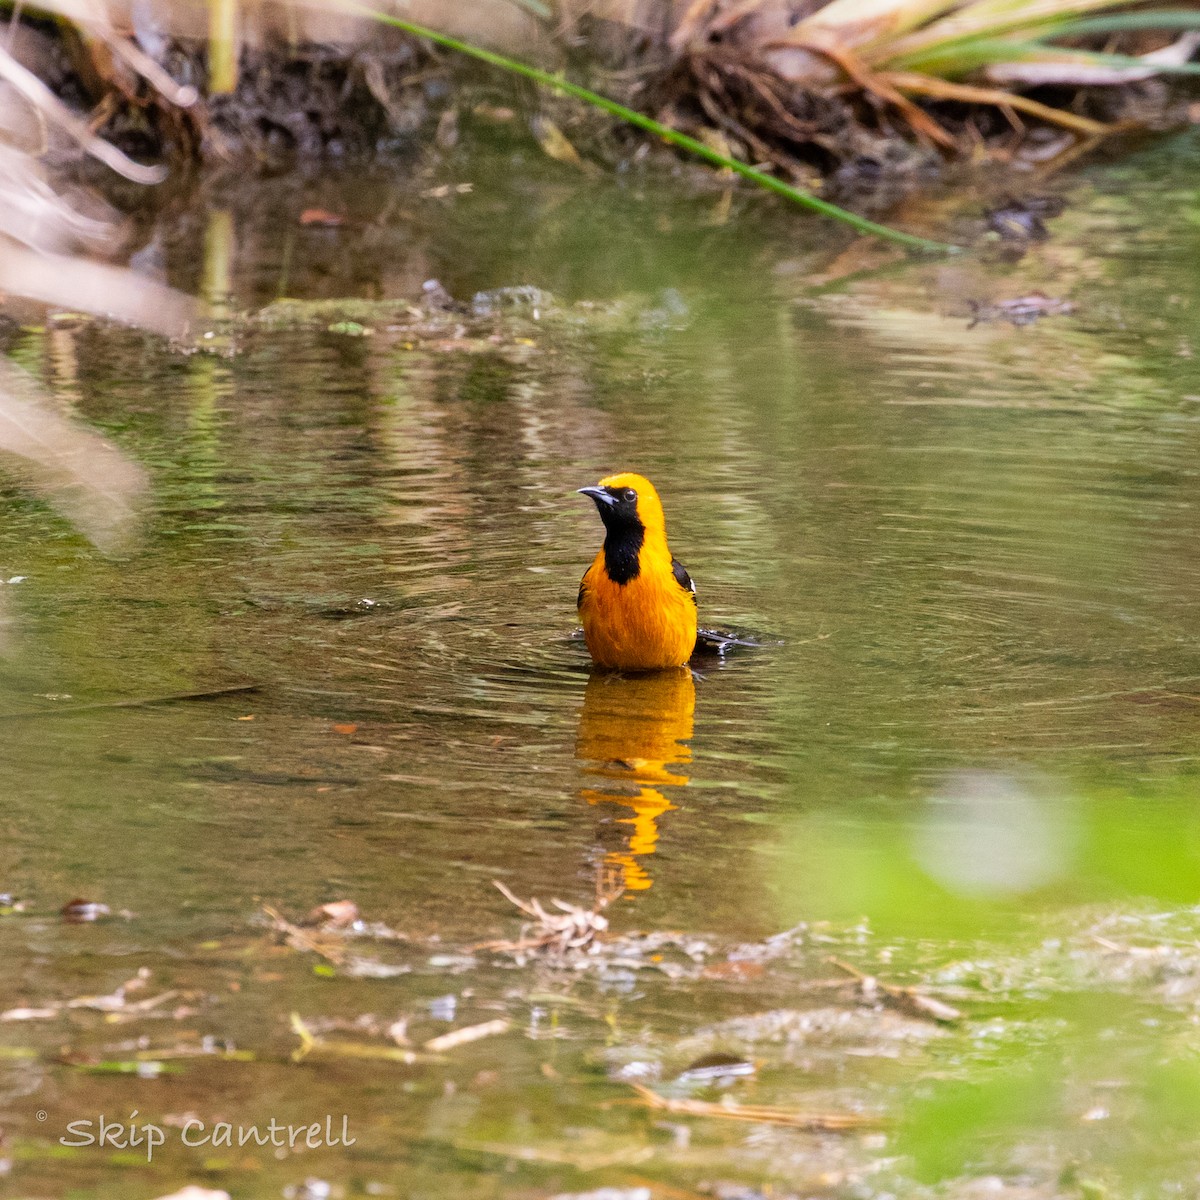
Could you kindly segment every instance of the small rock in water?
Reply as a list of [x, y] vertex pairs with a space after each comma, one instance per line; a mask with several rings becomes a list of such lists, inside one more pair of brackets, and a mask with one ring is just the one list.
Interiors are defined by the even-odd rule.
[[1044, 222], [1044, 218], [1052, 218], [1061, 214], [1066, 204], [1061, 197], [1049, 196], [1034, 196], [1019, 200], [1009, 199], [986, 213], [988, 227], [1006, 240], [1023, 241], [1043, 241], [1051, 235]]
[[454, 994], [448, 994], [429, 1001], [429, 1014], [431, 1018], [448, 1022], [453, 1022], [456, 1017], [458, 997]]
[[756, 1069], [753, 1063], [734, 1055], [717, 1052], [699, 1057], [679, 1074], [677, 1081], [688, 1084], [713, 1083], [754, 1074]]
[[429, 279], [422, 284], [422, 302], [425, 308], [434, 312], [447, 312], [454, 311], [458, 306], [446, 288], [437, 279]]
[[500, 288], [475, 294], [471, 302], [472, 313], [477, 316], [492, 316], [501, 311], [508, 310], [527, 309], [536, 320], [544, 310], [552, 306], [554, 301], [551, 293], [530, 285], [521, 285]]
[[61, 910], [61, 914], [66, 921], [73, 923], [82, 923], [93, 922], [103, 917], [109, 916], [111, 912], [110, 908], [105, 904], [80, 898], [75, 898], [65, 904]]
[[973, 328], [978, 324], [996, 320], [1006, 320], [1016, 326], [1030, 325], [1042, 317], [1053, 315], [1067, 315], [1075, 312], [1075, 304], [1063, 298], [1051, 297], [1039, 291], [1035, 291], [1023, 296], [990, 304], [979, 302], [971, 302], [972, 318], [967, 328]]
[[332, 929], [346, 928], [359, 920], [360, 914], [358, 907], [353, 901], [341, 900], [318, 905], [299, 923], [304, 926], [321, 926]]

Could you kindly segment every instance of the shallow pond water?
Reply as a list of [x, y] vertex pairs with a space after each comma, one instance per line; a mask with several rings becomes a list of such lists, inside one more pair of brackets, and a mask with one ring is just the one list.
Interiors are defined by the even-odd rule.
[[[369, 306], [214, 323], [200, 353], [71, 318], [21, 330], [7, 348], [52, 394], [150, 473], [149, 503], [136, 543], [107, 557], [15, 478], [0, 483], [0, 774], [6, 798], [2, 887], [22, 904], [0, 920], [0, 1086], [9, 1195], [157, 1196], [190, 1181], [241, 1195], [545, 1196], [613, 1187], [660, 1196], [959, 1194], [1191, 1194], [1197, 1158], [1200, 846], [1196, 726], [1200, 711], [1196, 203], [1197, 141], [1182, 139], [1059, 184], [1068, 209], [1022, 258], [991, 251], [938, 262], [893, 262], [770, 202], [657, 185], [467, 158], [414, 181], [320, 179], [205, 192], [148, 220], [136, 261], [235, 317], [282, 298], [418, 301], [430, 276], [458, 297], [520, 284], [547, 292], [488, 325], [443, 314], [421, 335]], [[624, 467], [648, 474], [665, 498], [672, 548], [697, 580], [703, 625], [751, 631], [769, 644], [684, 676], [594, 677], [573, 628], [576, 582], [601, 540], [594, 510], [574, 489]], [[605, 912], [615, 931], [679, 931], [688, 937], [567, 968], [473, 947], [517, 935], [520, 917], [491, 884], [590, 907], [601, 879], [626, 889]], [[649, 1080], [661, 1093], [883, 1118], [886, 1126], [835, 1134], [637, 1108], [629, 1081]], [[353, 937], [334, 953], [276, 937], [263, 906], [292, 919], [339, 898], [406, 939]], [[185, 1125], [304, 1123], [345, 1117], [354, 1146], [184, 1145]], [[897, 985], [921, 982], [964, 1013], [950, 1024], [848, 988], [831, 956]], [[167, 1131], [161, 1149], [88, 1144], [68, 1123], [130, 1120]], [[711, 1052], [756, 1062], [755, 1075], [696, 1089], [678, 1072]], [[1041, 290], [1076, 309], [1017, 327], [986, 307]], [[508, 1031], [438, 1053], [420, 1049], [439, 1033], [504, 1017]], [[259, 690], [143, 708], [104, 705], [247, 683]], [[58, 912], [74, 896], [107, 903], [107, 919], [73, 925]], [[340, 228], [301, 227], [300, 211], [317, 206], [346, 215]], [[413, 1062], [386, 1032], [401, 1021]]]

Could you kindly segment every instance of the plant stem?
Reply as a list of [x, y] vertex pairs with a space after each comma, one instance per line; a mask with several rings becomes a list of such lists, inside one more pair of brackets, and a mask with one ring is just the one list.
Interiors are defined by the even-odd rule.
[[209, 94], [228, 94], [236, 90], [238, 79], [238, 0], [209, 0]]
[[959, 252], [960, 247], [923, 238], [884, 226], [825, 201], [737, 159], [724, 155], [701, 142], [602, 95], [548, 72], [351, 0], [347, 0], [347, 8], [409, 33], [582, 100], [713, 164], [728, 169], [804, 207], [847, 224], [859, 233], [880, 238], [921, 252], [942, 254]]

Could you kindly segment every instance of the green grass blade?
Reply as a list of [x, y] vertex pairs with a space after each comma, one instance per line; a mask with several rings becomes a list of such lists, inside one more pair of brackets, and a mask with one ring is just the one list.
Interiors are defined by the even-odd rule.
[[696, 139], [672, 129], [607, 97], [540, 69], [351, 0], [347, 0], [345, 8], [402, 30], [544, 86], [575, 97], [720, 167], [725, 168], [801, 206], [848, 225], [859, 233], [880, 238], [919, 251], [937, 253], [955, 253], [961, 248], [898, 231], [869, 220], [805, 192], [748, 164], [720, 153]]
[[1095, 20], [1121, 19], [1117, 17], [1094, 17], [1088, 14], [1114, 9], [1127, 0], [968, 0], [960, 10], [879, 48], [865, 56], [872, 66], [908, 66], [916, 61], [981, 40], [1012, 38], [1016, 40], [1043, 39], [1059, 36], [1068, 25], [1076, 26]]
[[1200, 29], [1200, 10], [1152, 10], [1069, 21], [1057, 28], [1054, 36], [1076, 36], [1144, 30], [1187, 30]]
[[1076, 64], [1126, 70], [1131, 68], [1161, 74], [1200, 75], [1200, 63], [1168, 64], [1146, 62], [1139, 57], [1107, 52], [1063, 48], [1043, 41], [1020, 41], [1012, 39], [977, 39], [945, 51], [914, 55], [902, 61], [904, 69], [944, 78], [955, 78], [983, 66], [1007, 63], [1034, 62]]
[[1061, 56], [1063, 49], [1038, 41], [1020, 41], [1013, 39], [977, 37], [945, 46], [937, 46], [897, 58], [888, 64], [889, 68], [920, 73], [946, 79], [957, 79], [979, 68], [997, 63], [1034, 61], [1043, 60], [1054, 52]]

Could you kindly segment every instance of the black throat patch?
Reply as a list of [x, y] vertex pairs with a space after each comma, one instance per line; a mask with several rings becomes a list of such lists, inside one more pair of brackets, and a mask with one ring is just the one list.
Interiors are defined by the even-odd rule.
[[637, 577], [640, 571], [639, 555], [643, 544], [645, 531], [640, 521], [632, 524], [624, 522], [610, 524], [606, 521], [606, 537], [603, 545], [605, 568], [610, 580], [622, 586]]

